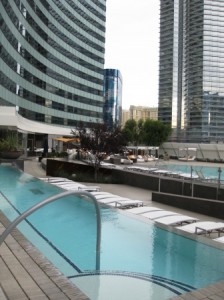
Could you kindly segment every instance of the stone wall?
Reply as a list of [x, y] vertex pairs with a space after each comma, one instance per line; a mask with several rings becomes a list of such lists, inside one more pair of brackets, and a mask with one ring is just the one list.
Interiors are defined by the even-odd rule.
[[194, 212], [222, 219], [224, 219], [224, 201], [215, 200], [200, 198], [183, 196], [179, 195], [170, 194], [154, 192], [152, 194], [152, 201], [158, 202], [161, 203], [178, 208], [179, 208]]

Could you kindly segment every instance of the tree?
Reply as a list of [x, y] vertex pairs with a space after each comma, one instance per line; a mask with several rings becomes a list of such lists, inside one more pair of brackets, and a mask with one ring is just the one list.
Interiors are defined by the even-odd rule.
[[159, 146], [167, 140], [172, 132], [172, 130], [170, 126], [162, 123], [161, 121], [157, 120], [146, 119], [143, 126], [143, 132], [144, 132], [143, 136], [143, 140], [146, 146]]
[[80, 146], [85, 149], [91, 152], [91, 163], [94, 168], [95, 180], [97, 183], [97, 177], [99, 169], [101, 162], [108, 154], [113, 153], [117, 153], [121, 151], [124, 146], [126, 146], [126, 140], [124, 135], [119, 127], [113, 129], [109, 129], [105, 124], [99, 123], [91, 123], [88, 129], [82, 124], [79, 125], [81, 126], [75, 130], [77, 131], [72, 131], [73, 134], [80, 139]]
[[141, 119], [137, 122], [133, 119], [129, 119], [131, 120], [127, 120], [123, 129], [123, 133], [124, 133], [128, 141], [129, 142], [133, 144], [135, 146], [137, 146], [142, 142], [143, 130], [144, 121]]

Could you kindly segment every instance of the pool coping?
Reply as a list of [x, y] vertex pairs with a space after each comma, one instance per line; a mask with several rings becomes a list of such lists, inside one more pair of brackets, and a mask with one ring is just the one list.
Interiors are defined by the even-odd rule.
[[[3, 298], [12, 300], [21, 299], [26, 300], [34, 298], [36, 299], [73, 300], [86, 300], [90, 299], [65, 276], [37, 249], [28, 241], [20, 231], [16, 227], [0, 247], [0, 294]], [[10, 223], [6, 216], [0, 211], [0, 231], [2, 232]]]

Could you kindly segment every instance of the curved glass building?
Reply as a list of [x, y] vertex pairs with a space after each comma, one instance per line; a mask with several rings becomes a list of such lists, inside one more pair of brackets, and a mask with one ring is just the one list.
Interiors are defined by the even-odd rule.
[[10, 106], [17, 107], [18, 114], [27, 120], [57, 127], [67, 128], [71, 131], [82, 122], [86, 125], [95, 122], [103, 122], [103, 89], [104, 77], [105, 27], [106, 0], [41, 0], [37, 1], [31, 0], [0, 0], [0, 103], [1, 107]]
[[104, 72], [104, 123], [110, 128], [114, 128], [119, 127], [121, 126], [122, 116], [122, 76], [120, 71], [116, 69], [105, 69]]
[[224, 140], [224, 57], [223, 53], [224, 45], [224, 2], [219, 0], [192, 0], [160, 0], [160, 59], [159, 92], [159, 100], [158, 115], [160, 120], [171, 125], [173, 129], [173, 134], [172, 138], [174, 141], [197, 142], [216, 142]]

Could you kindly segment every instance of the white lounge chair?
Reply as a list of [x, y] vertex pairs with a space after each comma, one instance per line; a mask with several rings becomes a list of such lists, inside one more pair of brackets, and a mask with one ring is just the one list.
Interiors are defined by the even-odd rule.
[[219, 242], [224, 243], [224, 236], [219, 237], [212, 240]]
[[101, 200], [110, 198], [114, 198], [114, 197], [118, 198], [119, 196], [112, 194], [107, 194], [103, 195], [94, 195], [97, 200]]
[[143, 201], [137, 200], [133, 200], [129, 199], [127, 200], [122, 200], [122, 201], [120, 200], [111, 204], [110, 206], [116, 207], [118, 208], [122, 208], [135, 207], [133, 206], [138, 207], [142, 207], [143, 205]]
[[110, 194], [111, 196], [111, 193], [101, 191], [97, 192], [95, 191], [91, 191], [91, 194], [95, 196], [100, 195], [106, 195]]
[[181, 225], [185, 223], [191, 223], [199, 221], [199, 219], [184, 215], [180, 215], [182, 214], [178, 215], [166, 216], [165, 217], [157, 218], [155, 221], [162, 224], [167, 225]]
[[76, 183], [72, 181], [66, 181], [60, 182], [62, 181], [58, 182], [49, 182], [50, 184], [58, 186], [73, 185], [79, 187], [77, 186], [81, 186], [85, 187], [86, 186], [78, 183]]
[[148, 212], [141, 214], [143, 216], [152, 220], [156, 220], [155, 219], [167, 216], [177, 215], [178, 214], [171, 211], [159, 210], [158, 211], [154, 211]]
[[66, 178], [58, 177], [46, 177], [44, 178], [39, 178], [40, 180], [51, 183], [52, 182], [74, 182], [71, 180]]
[[93, 191], [100, 191], [100, 187], [98, 186], [79, 186], [78, 188], [79, 190], [92, 192]]
[[58, 186], [61, 188], [65, 190], [73, 190], [78, 191], [78, 187], [73, 185], [68, 185], [70, 186]]
[[177, 228], [186, 232], [198, 234], [209, 234], [213, 232], [218, 232], [220, 235], [220, 232], [224, 232], [224, 223], [222, 222], [204, 221], [200, 222], [198, 222], [182, 226]]
[[198, 179], [198, 175], [191, 174], [187, 173], [179, 173], [179, 177], [187, 179]]
[[145, 206], [143, 207], [132, 208], [127, 211], [135, 214], [140, 214], [148, 212], [162, 210], [162, 209], [156, 207]]
[[129, 201], [131, 199], [119, 197], [110, 197], [112, 198], [101, 199], [97, 199], [98, 203], [108, 204], [110, 203], [121, 202], [125, 200], [125, 201]]
[[162, 170], [159, 169], [154, 171], [153, 170], [153, 174], [162, 174], [160, 175], [170, 173], [170, 171], [166, 170], [164, 170], [160, 169]]
[[78, 188], [82, 186], [83, 185], [78, 184], [70, 183], [63, 184], [65, 183], [61, 184], [53, 184], [56, 186], [66, 190], [77, 190], [78, 192]]

